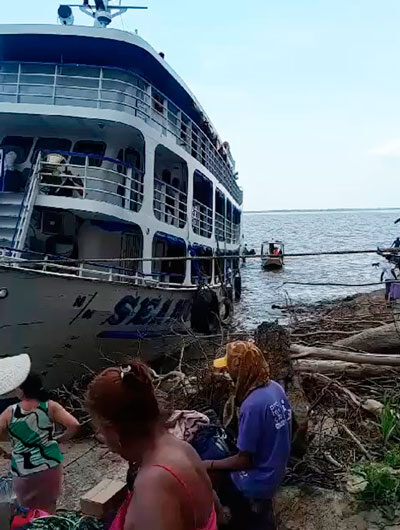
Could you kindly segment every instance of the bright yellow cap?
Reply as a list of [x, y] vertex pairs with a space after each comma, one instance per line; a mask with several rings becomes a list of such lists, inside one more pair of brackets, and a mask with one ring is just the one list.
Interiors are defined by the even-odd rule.
[[224, 356], [216, 359], [215, 359], [213, 363], [214, 368], [218, 369], [222, 369], [227, 367], [227, 355]]

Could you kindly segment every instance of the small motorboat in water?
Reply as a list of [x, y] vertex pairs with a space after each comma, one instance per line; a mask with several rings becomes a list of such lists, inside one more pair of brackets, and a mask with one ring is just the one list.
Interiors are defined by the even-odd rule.
[[284, 244], [282, 241], [274, 240], [263, 242], [261, 248], [261, 255], [262, 267], [267, 270], [272, 269], [279, 269], [283, 267], [284, 263]]

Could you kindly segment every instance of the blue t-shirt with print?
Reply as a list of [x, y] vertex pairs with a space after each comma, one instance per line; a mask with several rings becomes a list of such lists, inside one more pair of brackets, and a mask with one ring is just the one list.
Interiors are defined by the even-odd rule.
[[237, 446], [239, 451], [252, 454], [253, 468], [249, 470], [231, 473], [232, 479], [237, 488], [248, 498], [259, 499], [272, 498], [283, 480], [291, 448], [291, 409], [283, 388], [276, 381], [270, 381], [268, 385], [254, 390], [242, 403], [239, 415], [239, 433]]

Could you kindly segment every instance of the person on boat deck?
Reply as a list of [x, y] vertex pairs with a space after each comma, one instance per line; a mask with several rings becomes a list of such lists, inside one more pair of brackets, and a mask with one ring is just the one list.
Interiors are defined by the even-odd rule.
[[135, 462], [139, 469], [135, 480], [134, 491], [128, 497], [111, 526], [111, 530], [217, 530], [216, 514], [214, 504], [214, 495], [211, 482], [197, 453], [188, 443], [184, 442], [167, 432], [155, 393], [149, 370], [145, 365], [139, 362], [132, 362], [120, 367], [108, 368], [95, 378], [89, 386], [87, 396], [87, 407], [99, 432], [111, 451], [115, 452], [131, 463]]
[[394, 241], [391, 246], [393, 248], [400, 248], [400, 237], [397, 237]]
[[[58, 442], [66, 441], [76, 435], [79, 430], [79, 422], [58, 403], [50, 400], [48, 393], [44, 390], [40, 376], [30, 372], [16, 390], [20, 402], [7, 408], [0, 416], [0, 439], [7, 434], [12, 444], [11, 473], [13, 477], [13, 486], [19, 505], [32, 509], [40, 509], [54, 514], [56, 508], [57, 500], [61, 492], [62, 484], [62, 465], [63, 457]], [[65, 427], [65, 431], [57, 441], [53, 435], [55, 423]]]
[[281, 253], [280, 249], [277, 247], [275, 247], [273, 251], [273, 255], [275, 256], [279, 256]]
[[284, 477], [291, 448], [291, 408], [283, 389], [277, 382], [270, 380], [269, 366], [261, 351], [251, 342], [237, 341], [226, 345], [226, 355], [214, 361], [214, 368], [227, 370], [234, 383], [234, 391], [225, 406], [224, 415], [224, 426], [228, 426], [235, 417], [236, 407], [240, 407], [239, 414], [239, 431], [237, 443], [238, 453], [226, 459], [205, 462], [206, 468], [210, 471], [231, 472], [228, 486], [229, 498], [221, 498], [222, 502], [229, 505], [232, 511], [232, 527], [241, 530], [271, 530], [276, 528], [273, 506], [273, 499]]
[[394, 266], [387, 262], [388, 263], [384, 263], [381, 267], [381, 273], [380, 280], [381, 282], [385, 281], [385, 299], [388, 300], [389, 298], [390, 290], [392, 282], [397, 279], [396, 275], [394, 271]]

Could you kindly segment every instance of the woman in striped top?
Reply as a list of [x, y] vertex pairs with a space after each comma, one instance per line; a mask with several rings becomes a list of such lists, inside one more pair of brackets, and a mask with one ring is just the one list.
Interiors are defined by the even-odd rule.
[[[0, 437], [8, 433], [12, 446], [11, 472], [13, 476], [13, 485], [19, 504], [25, 507], [42, 509], [51, 513], [55, 511], [57, 500], [61, 492], [62, 484], [62, 465], [63, 457], [58, 443], [68, 440], [76, 435], [79, 429], [79, 422], [58, 403], [50, 400], [48, 394], [43, 388], [40, 376], [31, 373], [17, 391], [20, 402], [6, 409], [0, 416]], [[56, 423], [65, 427], [64, 433], [56, 440], [54, 436], [54, 429]]]

